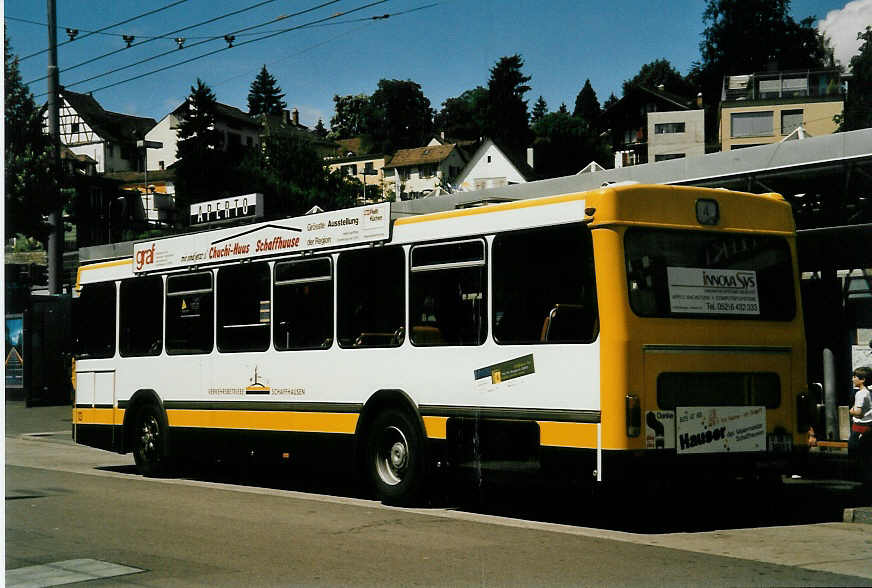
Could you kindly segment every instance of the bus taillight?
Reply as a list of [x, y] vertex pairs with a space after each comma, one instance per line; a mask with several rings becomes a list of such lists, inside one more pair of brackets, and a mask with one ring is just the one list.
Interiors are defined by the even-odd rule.
[[627, 436], [633, 438], [639, 436], [641, 431], [641, 413], [640, 402], [638, 396], [629, 393], [626, 397], [626, 420]]

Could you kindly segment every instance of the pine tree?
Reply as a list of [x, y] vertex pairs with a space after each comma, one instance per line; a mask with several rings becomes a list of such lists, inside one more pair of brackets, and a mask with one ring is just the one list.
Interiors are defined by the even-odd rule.
[[323, 123], [322, 119], [319, 118], [316, 125], [313, 130], [313, 133], [317, 136], [321, 138], [327, 138], [328, 132]]
[[587, 122], [589, 126], [595, 129], [598, 128], [599, 120], [601, 112], [599, 103], [596, 94], [591, 85], [589, 79], [587, 79], [582, 89], [577, 96], [573, 116], [582, 118]]
[[523, 74], [522, 70], [524, 63], [521, 55], [515, 55], [501, 58], [491, 70], [491, 75], [488, 85], [488, 105], [486, 131], [489, 136], [515, 156], [520, 156], [531, 140], [531, 134], [528, 124], [527, 101], [522, 97], [531, 89], [526, 83], [532, 78]]
[[216, 97], [210, 88], [198, 77], [195, 88], [193, 85], [180, 116], [180, 124], [178, 133], [176, 174], [177, 194], [176, 199], [177, 209], [184, 213], [188, 204], [213, 198], [229, 188], [225, 181], [230, 168], [228, 159], [222, 150], [222, 136], [215, 128], [217, 105]]
[[56, 179], [55, 160], [49, 137], [42, 132], [42, 117], [30, 91], [22, 82], [17, 59], [12, 54], [7, 35], [4, 41], [5, 63], [4, 77], [5, 95], [5, 239], [9, 238], [18, 233], [45, 241], [49, 232], [42, 218], [56, 208], [60, 195]]
[[534, 105], [532, 112], [531, 120], [531, 124], [535, 125], [538, 122], [548, 113], [547, 104], [543, 97], [540, 95], [538, 99]]
[[285, 95], [277, 84], [276, 79], [269, 73], [264, 65], [258, 75], [252, 83], [250, 87], [250, 91], [248, 95], [248, 106], [250, 115], [269, 114], [280, 115], [287, 105], [283, 99]]

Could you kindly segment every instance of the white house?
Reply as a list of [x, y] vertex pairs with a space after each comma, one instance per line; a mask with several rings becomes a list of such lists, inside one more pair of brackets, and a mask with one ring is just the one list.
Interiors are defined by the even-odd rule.
[[458, 176], [468, 161], [456, 144], [437, 144], [418, 148], [398, 150], [387, 165], [383, 168], [387, 193], [398, 194], [396, 200], [419, 198], [434, 191], [438, 187], [444, 187], [448, 184], [454, 185]]
[[[226, 151], [236, 146], [250, 146], [259, 144], [260, 140], [261, 126], [260, 121], [237, 108], [219, 103], [217, 107], [215, 127], [219, 132], [222, 138], [221, 148]], [[158, 142], [162, 144], [161, 148], [147, 150], [147, 167], [148, 171], [164, 170], [177, 161], [176, 153], [180, 123], [186, 108], [186, 103], [183, 103], [159, 121], [145, 137], [147, 141]]]
[[[60, 141], [76, 156], [85, 156], [95, 162], [97, 173], [103, 173], [141, 170], [143, 166], [143, 151], [137, 147], [137, 141], [142, 140], [150, 129], [156, 125], [154, 119], [123, 114], [107, 111], [90, 95], [77, 93], [62, 88], [60, 93], [59, 118]], [[42, 120], [47, 133], [47, 110]]]
[[478, 147], [466, 165], [451, 185], [456, 189], [467, 191], [498, 187], [527, 182], [526, 170], [518, 169], [525, 166], [517, 165], [490, 139], [485, 139]]

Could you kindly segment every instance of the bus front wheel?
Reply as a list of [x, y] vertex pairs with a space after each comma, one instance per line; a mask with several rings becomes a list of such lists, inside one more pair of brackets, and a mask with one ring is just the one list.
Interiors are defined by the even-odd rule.
[[159, 409], [150, 404], [142, 407], [135, 416], [133, 435], [133, 448], [134, 458], [137, 468], [145, 477], [156, 477], [167, 475], [171, 470], [171, 461], [167, 449], [167, 429]]
[[424, 447], [423, 438], [418, 425], [407, 412], [395, 409], [390, 409], [378, 415], [369, 428], [366, 457], [366, 468], [371, 486], [377, 498], [386, 504], [407, 505], [414, 503], [422, 491], [426, 464], [423, 453]]

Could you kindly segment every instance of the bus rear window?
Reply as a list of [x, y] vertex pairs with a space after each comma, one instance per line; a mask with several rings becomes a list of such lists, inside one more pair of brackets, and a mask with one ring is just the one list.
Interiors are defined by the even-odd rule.
[[791, 256], [787, 240], [777, 236], [670, 230], [630, 228], [625, 234], [625, 255], [630, 306], [637, 315], [647, 317], [705, 318], [712, 319], [748, 319], [789, 321], [795, 316], [796, 306]]

